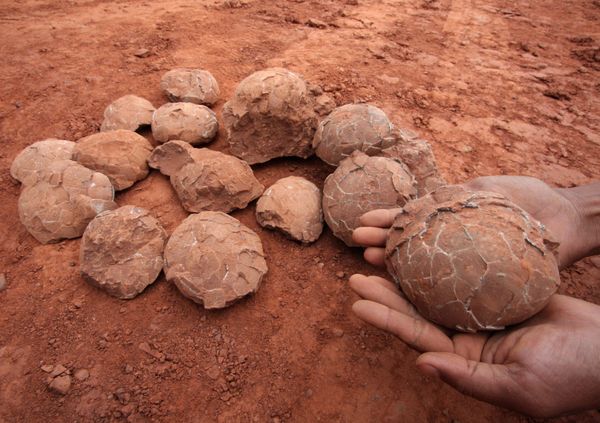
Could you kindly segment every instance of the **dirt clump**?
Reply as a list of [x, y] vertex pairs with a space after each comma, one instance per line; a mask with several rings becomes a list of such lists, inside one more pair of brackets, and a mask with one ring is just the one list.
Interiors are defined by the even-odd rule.
[[[13, 178], [25, 185], [37, 182], [37, 173], [45, 169], [51, 162], [59, 160], [68, 160], [72, 159], [75, 143], [71, 141], [56, 139], [47, 139], [31, 144], [20, 152], [13, 161], [10, 168], [10, 173]], [[28, 179], [33, 175], [33, 180]]]
[[384, 148], [392, 146], [396, 141], [393, 134], [394, 126], [382, 110], [370, 104], [347, 104], [333, 110], [326, 118], [321, 121], [316, 131], [313, 141], [313, 146], [317, 156], [330, 165], [337, 166], [341, 160], [347, 157], [355, 150], [361, 151], [370, 156], [379, 155]]
[[435, 157], [430, 144], [426, 140], [419, 139], [417, 135], [410, 131], [398, 129], [394, 131], [397, 142], [393, 145], [385, 149], [381, 152], [382, 156], [400, 160], [404, 163], [414, 176], [416, 181], [418, 194], [420, 196], [425, 195], [448, 183], [444, 179], [440, 174]]
[[173, 140], [174, 141], [169, 141], [155, 148], [148, 159], [148, 163], [150, 167], [159, 170], [163, 175], [170, 176], [180, 170], [185, 165], [194, 161], [194, 156], [198, 150], [185, 141]]
[[248, 203], [260, 196], [264, 190], [264, 186], [257, 180], [248, 164], [242, 160], [232, 156], [208, 149], [197, 149], [193, 154], [192, 161], [170, 176], [171, 183], [180, 199], [184, 208], [189, 212], [212, 211], [221, 211], [227, 213], [235, 209], [241, 209], [246, 207]]
[[234, 218], [224, 213], [208, 211], [190, 215], [172, 234], [165, 248], [165, 273], [168, 280], [174, 282], [183, 295], [209, 309], [225, 307], [258, 289], [267, 270], [262, 244], [258, 235]]
[[91, 170], [71, 160], [60, 160], [51, 163], [45, 170], [36, 173], [36, 182], [25, 186], [18, 200], [18, 206], [19, 218], [30, 234], [40, 242], [44, 244], [61, 240], [67, 238], [76, 238], [82, 235], [87, 225], [98, 213], [118, 207], [114, 201], [114, 189], [108, 178], [103, 174]]
[[212, 110], [205, 106], [191, 103], [181, 102], [164, 104], [155, 111], [152, 121], [152, 133], [155, 140], [162, 143], [172, 140], [180, 140], [185, 141], [193, 145], [205, 144], [211, 142], [218, 132], [218, 123], [216, 115]]
[[349, 246], [358, 246], [352, 240], [352, 232], [358, 226], [360, 216], [370, 210], [401, 207], [416, 196], [417, 191], [414, 178], [403, 163], [398, 160], [382, 157], [371, 157], [359, 151], [355, 151], [347, 158], [341, 161], [338, 167], [325, 181], [323, 192], [323, 209], [325, 220], [336, 236]]
[[156, 280], [163, 266], [163, 254], [167, 233], [156, 219], [150, 215], [148, 211], [139, 207], [128, 205], [101, 214], [92, 220], [83, 234], [80, 251], [81, 273], [85, 280], [115, 297], [122, 299], [130, 299], [135, 297]]
[[406, 205], [390, 228], [386, 248], [386, 263], [388, 269], [407, 297], [424, 317], [448, 328], [462, 331], [497, 330], [524, 321], [541, 310], [558, 288], [560, 281], [556, 255], [557, 244], [547, 232], [542, 224], [500, 194], [485, 192], [471, 192], [460, 186], [446, 186]]
[[319, 237], [323, 228], [323, 216], [321, 204], [321, 192], [317, 186], [304, 178], [295, 176], [290, 176], [278, 180], [264, 192], [257, 202], [256, 211], [256, 217], [259, 224], [264, 227], [279, 230], [292, 239], [306, 243], [315, 242]]
[[315, 111], [314, 96], [310, 91], [305, 81], [299, 75], [282, 68], [270, 68], [253, 73], [239, 83], [232, 98], [223, 106], [223, 118], [227, 133], [231, 153], [251, 164], [262, 163], [277, 157], [294, 156], [306, 158], [313, 154], [311, 143], [317, 124], [317, 115]]
[[142, 126], [150, 125], [152, 121], [152, 116], [155, 110], [154, 106], [147, 100], [141, 97], [134, 95], [126, 95], [116, 100], [106, 107], [104, 111], [104, 119], [101, 125], [101, 132], [121, 129], [135, 131]]
[[210, 72], [200, 69], [195, 69], [179, 68], [166, 72], [161, 79], [160, 83], [160, 87], [167, 96], [171, 102], [187, 102], [209, 106], [215, 104], [218, 100], [220, 93], [219, 86], [215, 78]]
[[82, 139], [77, 142], [74, 150], [73, 159], [88, 168], [105, 174], [110, 180], [114, 187], [118, 191], [128, 188], [136, 182], [145, 178], [149, 172], [147, 160], [152, 150], [151, 144], [142, 136], [132, 131], [126, 130], [117, 130], [93, 134]]

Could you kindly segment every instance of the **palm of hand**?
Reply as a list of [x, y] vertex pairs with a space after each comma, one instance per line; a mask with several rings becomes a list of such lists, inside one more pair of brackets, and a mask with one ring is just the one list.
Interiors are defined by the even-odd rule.
[[470, 334], [452, 332], [426, 321], [404, 297], [392, 283], [382, 278], [354, 275], [350, 280], [351, 287], [364, 299], [354, 304], [353, 308], [358, 317], [375, 326], [393, 333], [410, 346], [424, 353], [417, 359], [417, 366], [427, 374], [438, 376], [461, 392], [489, 402], [536, 416], [548, 416], [592, 407], [600, 394], [600, 373], [597, 369], [597, 353], [600, 349], [600, 307], [575, 299], [558, 295], [554, 296], [547, 308], [530, 320], [512, 329], [499, 332]]

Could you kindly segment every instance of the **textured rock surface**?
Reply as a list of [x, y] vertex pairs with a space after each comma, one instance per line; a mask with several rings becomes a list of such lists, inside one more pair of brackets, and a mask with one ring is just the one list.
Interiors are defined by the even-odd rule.
[[205, 70], [199, 69], [191, 69], [181, 68], [174, 69], [164, 74], [161, 79], [160, 86], [171, 102], [188, 102], [210, 106], [217, 102], [220, 94], [218, 83], [211, 73]]
[[317, 156], [330, 165], [337, 166], [340, 161], [348, 156], [355, 150], [361, 151], [370, 156], [378, 155], [385, 148], [392, 146], [396, 141], [393, 135], [393, 125], [382, 110], [370, 104], [348, 104], [337, 108], [321, 121], [314, 136], [313, 145]]
[[109, 180], [105, 175], [90, 170], [71, 160], [60, 160], [51, 163], [45, 170], [36, 173], [36, 182], [26, 186], [19, 197], [18, 206], [20, 220], [32, 236], [42, 243], [54, 242], [67, 238], [76, 238], [81, 236], [89, 222], [99, 213], [116, 208], [114, 201], [114, 190]]
[[150, 125], [152, 120], [152, 116], [155, 110], [154, 106], [147, 100], [141, 97], [133, 95], [126, 95], [116, 100], [107, 107], [104, 112], [104, 119], [101, 125], [101, 132], [109, 131], [121, 129], [135, 131], [141, 126], [146, 125]]
[[405, 163], [408, 168], [414, 176], [417, 184], [418, 195], [422, 196], [433, 191], [439, 187], [448, 184], [439, 173], [434, 155], [430, 145], [426, 140], [418, 139], [417, 135], [409, 131], [400, 129], [394, 131], [397, 143], [381, 152], [382, 156], [398, 159]]
[[77, 141], [72, 158], [84, 166], [107, 175], [116, 190], [122, 190], [132, 186], [135, 182], [145, 178], [149, 172], [147, 160], [152, 150], [151, 144], [142, 136], [132, 131], [124, 130], [116, 130], [94, 134]]
[[279, 230], [291, 238], [306, 243], [316, 241], [319, 237], [323, 228], [323, 216], [321, 204], [321, 192], [315, 184], [301, 177], [291, 176], [279, 180], [266, 190], [257, 202], [256, 211], [256, 217], [259, 224], [264, 227]]
[[309, 92], [306, 82], [298, 75], [282, 68], [272, 68], [253, 73], [242, 81], [237, 87], [233, 96], [223, 107], [223, 118], [227, 131], [230, 150], [232, 154], [252, 164], [265, 162], [276, 157], [291, 156], [307, 157], [313, 154], [311, 143], [317, 124], [317, 116], [314, 110], [314, 96]]
[[156, 141], [163, 143], [172, 140], [179, 140], [188, 142], [194, 145], [205, 144], [213, 140], [218, 131], [218, 124], [216, 114], [210, 109], [205, 106], [191, 103], [181, 103], [168, 103], [158, 108], [153, 116], [152, 123], [152, 133]]
[[[55, 139], [46, 139], [32, 144], [21, 151], [12, 162], [10, 169], [11, 176], [25, 185], [36, 182], [37, 178], [36, 173], [44, 169], [52, 162], [58, 160], [68, 160], [72, 159], [75, 143], [71, 141]], [[34, 177], [33, 182], [27, 179], [33, 175]]]
[[170, 176], [180, 170], [185, 165], [194, 161], [194, 156], [198, 150], [185, 141], [173, 140], [174, 141], [169, 141], [155, 148], [152, 152], [148, 160], [149, 167], [159, 170], [163, 175]]
[[190, 215], [172, 234], [165, 249], [165, 277], [176, 284], [182, 294], [209, 309], [226, 307], [235, 301], [258, 289], [267, 270], [267, 267], [260, 238], [252, 231], [236, 219], [221, 212], [204, 212]]
[[167, 235], [160, 223], [143, 208], [128, 205], [101, 214], [91, 221], [83, 235], [80, 251], [81, 272], [83, 277], [93, 285], [120, 299], [130, 299], [135, 297], [156, 280], [163, 266], [163, 253]]
[[336, 236], [342, 240], [349, 246], [357, 246], [352, 240], [352, 232], [358, 225], [360, 216], [370, 210], [400, 207], [416, 196], [416, 191], [414, 178], [402, 163], [393, 159], [381, 157], [370, 157], [356, 150], [351, 156], [341, 161], [339, 166], [325, 181], [323, 192], [323, 211], [326, 222]]
[[555, 252], [557, 245], [539, 222], [501, 195], [487, 192], [470, 192], [459, 186], [447, 186], [404, 206], [404, 213], [397, 216], [389, 232], [386, 248], [386, 266], [408, 298], [423, 316], [446, 327], [463, 331], [492, 330], [518, 323], [530, 317], [542, 309], [556, 290], [560, 280]]
[[229, 212], [237, 208], [245, 208], [249, 202], [259, 197], [262, 193], [264, 188], [255, 177], [249, 165], [238, 158], [208, 149], [197, 149], [193, 155], [194, 161], [185, 165], [170, 177], [172, 185], [177, 193], [185, 209], [191, 212], [198, 212], [207, 210]]

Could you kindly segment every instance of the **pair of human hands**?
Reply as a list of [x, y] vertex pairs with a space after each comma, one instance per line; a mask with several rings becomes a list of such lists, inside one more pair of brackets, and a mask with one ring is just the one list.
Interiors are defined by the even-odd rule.
[[[502, 331], [470, 334], [453, 332], [432, 323], [423, 318], [392, 282], [376, 276], [352, 275], [349, 286], [362, 298], [353, 305], [353, 311], [361, 319], [393, 334], [421, 353], [416, 362], [417, 368], [428, 375], [438, 377], [461, 392], [479, 399], [537, 417], [548, 417], [592, 408], [600, 406], [600, 306], [562, 295], [554, 295], [545, 309], [524, 323]], [[467, 188], [501, 193], [527, 211], [546, 226], [561, 242], [559, 250], [559, 266], [564, 267], [585, 255], [581, 236], [585, 226], [580, 212], [568, 192], [553, 189], [538, 179], [523, 177], [484, 177], [465, 184]], [[355, 230], [353, 236], [355, 242], [366, 247], [364, 257], [371, 264], [383, 266], [386, 233], [400, 209], [390, 210], [376, 210], [361, 216], [361, 227]]]

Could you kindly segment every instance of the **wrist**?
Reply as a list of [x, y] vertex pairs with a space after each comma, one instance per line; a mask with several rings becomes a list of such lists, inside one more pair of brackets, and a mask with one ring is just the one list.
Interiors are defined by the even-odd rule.
[[576, 254], [577, 259], [596, 254], [600, 254], [600, 181], [589, 184], [576, 187], [556, 190], [569, 201], [579, 216], [576, 230], [576, 234], [578, 241], [578, 246]]

